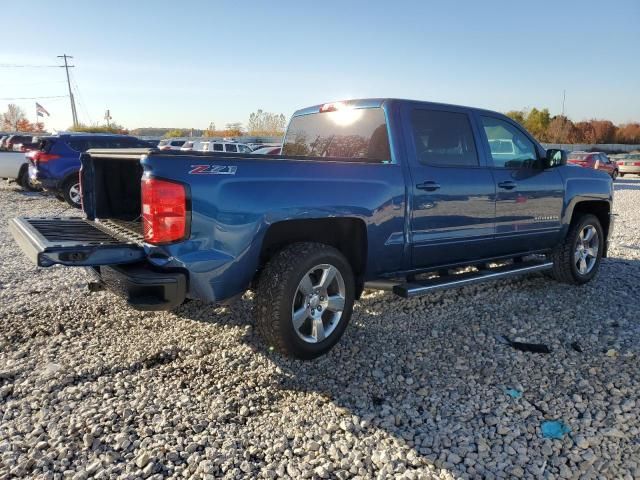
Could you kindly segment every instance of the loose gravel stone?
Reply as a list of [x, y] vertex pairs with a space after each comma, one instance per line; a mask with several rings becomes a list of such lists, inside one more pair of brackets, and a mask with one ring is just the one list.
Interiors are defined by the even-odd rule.
[[[267, 348], [253, 330], [251, 291], [232, 306], [210, 306], [193, 300], [173, 312], [136, 312], [109, 292], [88, 292], [86, 271], [79, 268], [35, 268], [21, 252], [5, 226], [13, 216], [78, 215], [50, 196], [22, 193], [12, 184], [0, 186], [0, 295], [0, 478], [39, 478], [57, 480], [76, 478], [293, 478], [405, 478], [409, 479], [508, 478], [640, 478], [640, 360], [640, 178], [626, 177], [616, 182], [616, 225], [609, 253], [596, 280], [581, 287], [566, 286], [536, 275], [403, 300], [383, 292], [364, 292], [342, 341], [327, 355], [309, 363], [283, 358]], [[560, 420], [572, 430], [563, 440], [544, 439], [539, 426], [546, 420]], [[499, 338], [548, 344], [551, 354], [517, 352]], [[519, 399], [504, 393], [513, 390], [523, 393]]]

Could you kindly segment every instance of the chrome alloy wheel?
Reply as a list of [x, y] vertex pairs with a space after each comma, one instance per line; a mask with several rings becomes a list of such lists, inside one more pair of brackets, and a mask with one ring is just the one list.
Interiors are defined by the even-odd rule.
[[294, 329], [299, 337], [307, 343], [319, 343], [326, 339], [337, 327], [341, 319], [345, 304], [346, 289], [344, 280], [339, 270], [330, 264], [320, 264], [310, 269], [301, 279], [293, 299], [292, 312], [292, 320]]
[[592, 225], [585, 225], [578, 236], [574, 255], [574, 261], [578, 271], [582, 275], [588, 274], [594, 267], [597, 261], [599, 246], [599, 239], [597, 229]]
[[74, 183], [69, 189], [69, 197], [75, 204], [80, 205], [81, 201], [80, 184], [78, 183]]

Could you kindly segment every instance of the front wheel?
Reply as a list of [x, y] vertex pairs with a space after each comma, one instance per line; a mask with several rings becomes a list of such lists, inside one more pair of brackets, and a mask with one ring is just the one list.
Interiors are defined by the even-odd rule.
[[65, 181], [63, 185], [61, 193], [67, 203], [71, 206], [77, 208], [81, 208], [81, 197], [79, 179], [76, 177], [72, 177]]
[[553, 263], [552, 274], [554, 278], [560, 282], [577, 285], [586, 283], [596, 276], [599, 269], [605, 244], [602, 227], [597, 217], [591, 214], [585, 214], [572, 223], [569, 232], [562, 243], [556, 247], [551, 255]]
[[302, 359], [312, 359], [329, 351], [337, 342], [344, 332], [351, 317], [355, 292], [354, 276], [350, 264], [341, 252], [331, 246], [315, 243], [297, 243], [286, 247], [278, 253], [268, 262], [259, 279], [256, 294], [256, 324], [267, 345], [287, 355]]

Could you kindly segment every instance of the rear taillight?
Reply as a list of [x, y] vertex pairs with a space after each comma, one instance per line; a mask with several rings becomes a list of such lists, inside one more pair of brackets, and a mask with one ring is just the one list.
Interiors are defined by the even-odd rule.
[[44, 151], [32, 151], [27, 153], [27, 157], [32, 159], [35, 162], [39, 163], [43, 163], [60, 158], [60, 155], [51, 154], [43, 152]]
[[188, 223], [187, 194], [185, 186], [182, 184], [150, 177], [142, 179], [142, 212], [144, 235], [145, 242], [153, 244], [161, 244], [175, 242], [185, 239], [187, 235]]
[[636, 166], [640, 166], [640, 162], [634, 162], [633, 165]]

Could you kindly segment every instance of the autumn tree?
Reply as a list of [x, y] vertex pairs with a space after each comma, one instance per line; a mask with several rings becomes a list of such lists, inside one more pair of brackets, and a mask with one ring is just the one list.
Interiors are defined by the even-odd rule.
[[260, 109], [255, 112], [250, 114], [247, 125], [247, 129], [250, 135], [261, 136], [281, 136], [284, 132], [286, 119], [284, 114], [276, 114], [264, 111]]
[[546, 108], [539, 110], [533, 107], [528, 113], [525, 120], [524, 126], [534, 137], [540, 141], [546, 141], [546, 133], [551, 120], [549, 110]]
[[591, 120], [590, 122], [594, 130], [594, 143], [600, 144], [601, 143], [613, 143], [615, 139], [616, 128], [612, 122], [607, 120]]
[[31, 132], [32, 130], [32, 124], [25, 118], [21, 118], [23, 119], [18, 120], [15, 126], [15, 130], [19, 132]]
[[2, 128], [5, 130], [11, 130], [18, 131], [18, 123], [22, 120], [26, 119], [26, 116], [24, 110], [18, 106], [14, 104], [9, 104], [6, 112], [2, 116]]
[[635, 144], [640, 144], [640, 123], [627, 123], [619, 126], [616, 133], [616, 142], [620, 143]]
[[225, 126], [225, 130], [222, 131], [224, 137], [232, 137], [241, 136], [243, 133], [242, 123], [238, 122], [234, 122], [232, 123], [227, 123]]
[[219, 136], [215, 126], [214, 122], [210, 122], [209, 126], [203, 132], [201, 137], [208, 138]]
[[80, 124], [68, 128], [69, 131], [88, 133], [100, 133], [123, 134], [128, 134], [129, 132], [126, 128], [116, 123], [111, 123], [108, 125], [104, 125], [96, 124], [92, 125]]
[[526, 118], [526, 114], [524, 111], [520, 110], [511, 110], [513, 111], [509, 111], [504, 114], [513, 120], [524, 126]]
[[573, 122], [563, 115], [557, 115], [550, 121], [545, 134], [547, 141], [554, 143], [570, 144], [576, 142], [578, 137], [578, 132]]
[[187, 132], [185, 130], [179, 129], [174, 129], [166, 132], [163, 136], [163, 138], [170, 138], [183, 137], [187, 136]]
[[577, 138], [577, 142], [590, 144], [595, 143], [595, 131], [591, 122], [587, 121], [583, 121], [575, 123]]

